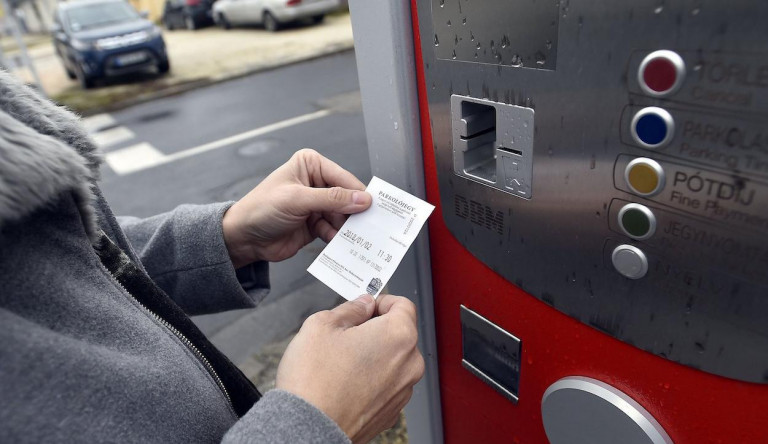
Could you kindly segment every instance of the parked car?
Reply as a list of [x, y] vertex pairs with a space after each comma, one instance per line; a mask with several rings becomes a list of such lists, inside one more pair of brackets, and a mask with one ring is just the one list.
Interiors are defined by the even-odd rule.
[[98, 78], [149, 69], [154, 67], [161, 73], [167, 73], [170, 68], [166, 47], [161, 31], [157, 26], [147, 20], [124, 0], [81, 0], [59, 3], [54, 16], [53, 39], [56, 53], [60, 58], [69, 77], [78, 80], [83, 88], [90, 88]]
[[308, 19], [315, 23], [321, 22], [326, 14], [341, 8], [341, 0], [219, 0], [214, 3], [213, 10], [213, 18], [217, 25], [227, 29], [237, 25], [263, 25], [266, 30], [274, 32], [287, 23]]
[[212, 15], [212, 7], [214, 0], [166, 0], [164, 6], [162, 22], [166, 29], [171, 30], [179, 28], [185, 28], [189, 30], [194, 30], [207, 25], [213, 24]]

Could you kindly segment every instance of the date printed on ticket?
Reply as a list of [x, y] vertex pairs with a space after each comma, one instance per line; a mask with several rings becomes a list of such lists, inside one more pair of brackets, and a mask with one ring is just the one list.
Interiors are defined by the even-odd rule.
[[373, 197], [371, 207], [362, 213], [351, 215], [335, 236], [310, 266], [307, 271], [349, 301], [367, 293], [377, 297], [392, 275], [434, 208], [432, 205], [374, 176], [366, 190]]

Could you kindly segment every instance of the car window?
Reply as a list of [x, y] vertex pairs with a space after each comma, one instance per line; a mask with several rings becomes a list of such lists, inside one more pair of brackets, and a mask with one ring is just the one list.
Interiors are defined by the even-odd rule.
[[134, 20], [140, 18], [139, 14], [129, 4], [122, 2], [106, 2], [104, 3], [92, 3], [74, 7], [68, 9], [66, 13], [69, 27], [76, 32], [82, 30], [96, 28], [121, 22]]

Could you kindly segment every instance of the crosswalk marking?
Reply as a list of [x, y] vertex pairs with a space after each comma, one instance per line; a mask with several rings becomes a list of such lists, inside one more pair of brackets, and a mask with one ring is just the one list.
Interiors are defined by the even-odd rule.
[[102, 130], [108, 127], [115, 125], [115, 120], [110, 114], [104, 113], [82, 118], [81, 121], [82, 125], [83, 125], [88, 133], [92, 134]]
[[110, 167], [119, 175], [124, 175], [172, 162], [199, 154], [224, 147], [272, 132], [330, 115], [330, 110], [324, 109], [318, 111], [291, 118], [215, 141], [181, 151], [166, 155], [147, 143], [143, 143], [106, 153], [105, 158]]
[[103, 149], [132, 139], [136, 136], [131, 130], [123, 126], [118, 126], [113, 128], [93, 133], [91, 135], [96, 144]]
[[165, 155], [148, 143], [144, 142], [142, 143], [108, 153], [105, 156], [105, 160], [115, 173], [120, 175], [124, 175], [154, 166], [163, 162]]

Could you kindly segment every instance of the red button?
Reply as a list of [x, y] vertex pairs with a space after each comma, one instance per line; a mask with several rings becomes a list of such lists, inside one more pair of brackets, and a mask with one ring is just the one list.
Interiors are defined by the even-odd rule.
[[672, 51], [666, 50], [659, 50], [648, 54], [643, 60], [640, 65], [638, 75], [638, 81], [642, 89], [646, 94], [658, 97], [670, 95], [677, 91], [682, 82], [685, 72], [685, 67], [684, 62], [678, 54]]
[[675, 67], [669, 60], [662, 58], [656, 58], [649, 62], [643, 73], [643, 78], [647, 86], [654, 91], [662, 93], [672, 88], [677, 78]]

